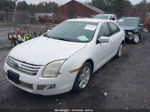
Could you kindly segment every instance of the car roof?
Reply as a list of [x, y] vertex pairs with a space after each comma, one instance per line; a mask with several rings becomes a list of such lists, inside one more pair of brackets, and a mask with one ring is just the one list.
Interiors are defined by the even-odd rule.
[[97, 14], [100, 15], [107, 15], [105, 16], [116, 15], [114, 14]]
[[120, 18], [123, 19], [141, 19], [138, 17], [122, 17], [124, 18]]
[[111, 22], [111, 20], [98, 19], [88, 18], [82, 18], [78, 19], [70, 19], [65, 21], [69, 21], [82, 22], [91, 22], [95, 23], [104, 22]]

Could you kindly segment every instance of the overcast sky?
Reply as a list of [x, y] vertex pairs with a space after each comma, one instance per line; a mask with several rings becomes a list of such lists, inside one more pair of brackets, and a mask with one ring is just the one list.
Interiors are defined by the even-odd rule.
[[[46, 2], [52, 1], [56, 2], [60, 5], [61, 5], [71, 0], [17, 0], [20, 1], [28, 1], [26, 2], [30, 4], [31, 3], [36, 4], [43, 1], [48, 1]], [[143, 0], [129, 0], [134, 4], [136, 4], [142, 1]], [[91, 1], [92, 0], [77, 0], [81, 2]], [[150, 0], [146, 0], [149, 1], [150, 1]]]

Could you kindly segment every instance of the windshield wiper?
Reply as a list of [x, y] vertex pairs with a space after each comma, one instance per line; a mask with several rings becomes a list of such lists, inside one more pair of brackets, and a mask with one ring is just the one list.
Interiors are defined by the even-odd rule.
[[42, 36], [47, 37], [53, 39], [66, 41], [71, 41], [69, 40], [64, 38], [60, 38], [50, 37], [50, 36], [46, 34]]
[[45, 34], [42, 36], [47, 37], [52, 39], [56, 39], [55, 38], [48, 35], [49, 34]]
[[63, 38], [51, 38], [54, 39], [66, 41], [70, 41], [70, 40]]
[[51, 38], [46, 34], [42, 35], [45, 37]]

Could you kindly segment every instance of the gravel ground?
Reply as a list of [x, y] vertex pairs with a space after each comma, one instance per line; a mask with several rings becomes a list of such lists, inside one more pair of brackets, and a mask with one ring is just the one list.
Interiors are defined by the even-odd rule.
[[[6, 80], [4, 71], [3, 70], [4, 59], [5, 59], [11, 48], [6, 38], [0, 38], [0, 86], [1, 84], [0, 91], [0, 109], [21, 109], [25, 110], [36, 109], [75, 109], [89, 109], [100, 112], [104, 109], [105, 110], [116, 110], [121, 111], [120, 109], [126, 110], [135, 109], [139, 110], [142, 109], [150, 109], [150, 49], [150, 33], [145, 33], [139, 45], [134, 45], [130, 43], [125, 44], [123, 56], [119, 59], [113, 59], [97, 71], [92, 78], [88, 87], [83, 91], [79, 93], [73, 93], [71, 92], [55, 96], [44, 96], [34, 95], [23, 91], [17, 88], [11, 84]], [[0, 34], [1, 36], [5, 34]]]

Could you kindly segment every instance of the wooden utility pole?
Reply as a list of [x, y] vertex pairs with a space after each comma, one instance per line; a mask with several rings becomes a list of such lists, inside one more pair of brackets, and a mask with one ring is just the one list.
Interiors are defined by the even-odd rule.
[[14, 25], [15, 19], [17, 8], [17, 0], [13, 1], [15, 2], [15, 6], [14, 11], [12, 17], [12, 32], [14, 32]]
[[52, 12], [52, 26], [54, 22], [54, 17], [53, 16], [54, 12], [54, 8], [53, 4], [54, 6], [53, 2], [54, 4], [53, 0], [52, 1], [52, 5], [51, 8], [52, 6], [51, 10], [52, 8], [51, 14]]

